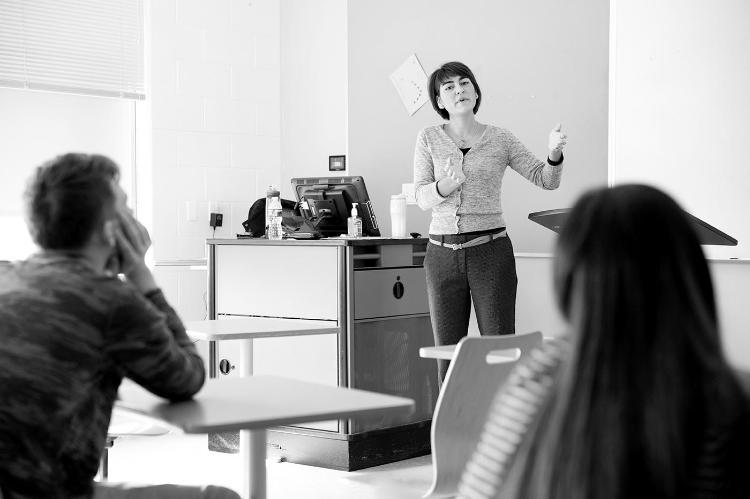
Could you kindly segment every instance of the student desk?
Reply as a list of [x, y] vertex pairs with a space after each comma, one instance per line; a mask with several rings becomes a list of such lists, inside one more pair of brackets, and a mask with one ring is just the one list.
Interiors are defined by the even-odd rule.
[[[328, 334], [338, 334], [340, 329], [333, 322], [315, 321], [303, 321], [295, 319], [290, 319], [259, 317], [234, 317], [221, 320], [189, 321], [185, 325], [186, 331], [191, 338], [210, 342], [238, 340], [240, 345], [239, 376], [249, 376], [253, 374], [253, 339]], [[217, 377], [216, 366], [210, 366], [208, 375], [212, 378]], [[232, 369], [228, 366], [221, 370]]]
[[[268, 338], [325, 334], [337, 334], [340, 329], [330, 322], [313, 321], [260, 317], [235, 317], [219, 320], [190, 321], [184, 325], [190, 338], [207, 341], [213, 346], [215, 342], [228, 341], [236, 341], [240, 344], [239, 377], [253, 376], [253, 341], [260, 338]], [[263, 439], [249, 431], [239, 431], [239, 454], [246, 468], [252, 469], [253, 461], [260, 462], [259, 455], [262, 446], [264, 458], [267, 439], [264, 433]], [[233, 367], [225, 360], [225, 365], [218, 366], [220, 372], [228, 373]], [[209, 370], [210, 378], [217, 378], [217, 366], [211, 366]], [[292, 424], [294, 421], [285, 421], [278, 424]], [[306, 424], [314, 420], [306, 420]]]
[[414, 401], [410, 399], [351, 389], [328, 386], [271, 376], [254, 376], [219, 380], [209, 379], [193, 400], [175, 403], [170, 403], [133, 384], [121, 387], [116, 407], [122, 410], [152, 417], [178, 428], [187, 433], [203, 433], [238, 430], [248, 434], [249, 448], [243, 462], [247, 470], [243, 478], [243, 498], [248, 499], [266, 499], [266, 428], [279, 425], [322, 420], [341, 417], [391, 415], [409, 415], [414, 409]]

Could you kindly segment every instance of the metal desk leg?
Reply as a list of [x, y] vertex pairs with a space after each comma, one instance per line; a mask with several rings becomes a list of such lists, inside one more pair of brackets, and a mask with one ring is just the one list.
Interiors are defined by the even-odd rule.
[[208, 352], [209, 360], [209, 373], [208, 371], [209, 378], [214, 378], [218, 377], [218, 361], [219, 363], [218, 355], [218, 351], [216, 341], [210, 339], [208, 342], [209, 354]]
[[253, 376], [253, 339], [247, 339], [245, 340], [240, 340], [240, 366], [239, 377]]
[[[266, 430], [240, 430], [239, 452], [244, 472], [243, 481], [243, 499], [266, 499], [267, 492], [266, 481], [266, 449], [267, 441]], [[241, 340], [240, 349], [240, 368], [239, 373], [240, 377], [253, 376], [253, 339]]]
[[242, 464], [245, 475], [243, 479], [243, 498], [248, 499], [266, 499], [267, 495], [266, 474], [266, 457], [267, 435], [264, 429], [258, 430], [242, 430], [240, 433], [240, 451], [242, 458]]

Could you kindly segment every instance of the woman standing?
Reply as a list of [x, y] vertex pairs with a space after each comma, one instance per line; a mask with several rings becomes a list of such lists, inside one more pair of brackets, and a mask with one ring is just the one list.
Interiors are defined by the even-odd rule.
[[[515, 334], [515, 304], [517, 280], [512, 244], [506, 230], [501, 201], [501, 187], [506, 168], [511, 168], [536, 185], [545, 189], [556, 189], [560, 183], [566, 137], [558, 126], [549, 134], [549, 155], [546, 161], [539, 161], [509, 130], [478, 122], [475, 116], [482, 99], [480, 88], [471, 70], [461, 62], [449, 62], [434, 71], [429, 79], [430, 98], [434, 109], [448, 123], [424, 128], [417, 137], [414, 162], [414, 179], [417, 203], [423, 210], [432, 209], [430, 236], [425, 263], [430, 313], [436, 345], [454, 344], [467, 334], [472, 298], [481, 335]], [[440, 361], [440, 380], [446, 376], [448, 361]]]

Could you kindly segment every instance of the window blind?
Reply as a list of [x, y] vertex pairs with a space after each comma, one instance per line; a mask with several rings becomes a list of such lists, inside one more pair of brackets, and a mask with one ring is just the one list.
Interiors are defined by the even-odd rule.
[[0, 0], [0, 86], [144, 100], [144, 47], [143, 0]]

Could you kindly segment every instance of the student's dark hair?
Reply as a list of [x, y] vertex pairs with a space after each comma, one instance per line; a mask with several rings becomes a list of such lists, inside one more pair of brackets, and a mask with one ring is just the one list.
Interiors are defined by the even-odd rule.
[[716, 309], [708, 265], [690, 221], [676, 202], [662, 191], [643, 185], [624, 185], [590, 191], [582, 196], [571, 211], [558, 240], [554, 268], [554, 285], [558, 304], [569, 325], [573, 357], [561, 367], [553, 394], [540, 413], [539, 428], [518, 458], [524, 463], [516, 497], [571, 499], [654, 497], [686, 497], [708, 432], [737, 419], [743, 398], [738, 382], [723, 355], [718, 331]]
[[26, 190], [26, 198], [28, 225], [33, 240], [43, 249], [58, 249], [62, 250], [79, 249], [87, 243], [93, 232], [115, 208], [115, 195], [110, 182], [119, 180], [119, 169], [113, 161], [105, 156], [74, 153], [69, 153], [54, 158], [37, 168]]
[[460, 62], [447, 62], [434, 71], [430, 74], [428, 85], [432, 105], [436, 112], [445, 120], [449, 120], [449, 114], [446, 110], [439, 107], [437, 102], [440, 92], [440, 88], [443, 83], [452, 77], [467, 78], [471, 81], [477, 93], [477, 99], [472, 113], [476, 114], [480, 106], [481, 100], [481, 91], [473, 73], [466, 65]]

